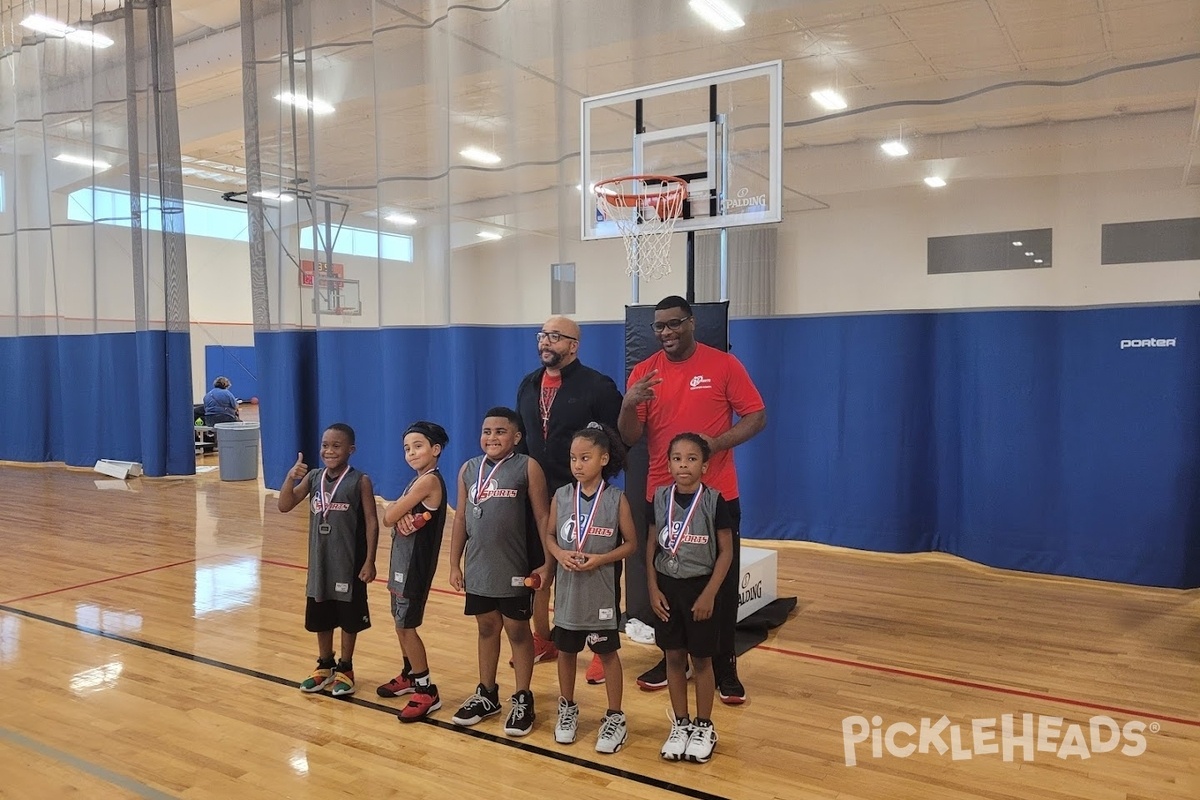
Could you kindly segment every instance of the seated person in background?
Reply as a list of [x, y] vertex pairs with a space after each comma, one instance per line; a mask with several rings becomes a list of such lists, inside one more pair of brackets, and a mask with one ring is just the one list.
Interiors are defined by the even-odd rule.
[[204, 397], [204, 405], [205, 423], [210, 427], [218, 423], [234, 422], [238, 420], [238, 402], [236, 398], [229, 390], [231, 383], [227, 377], [219, 376], [214, 380], [213, 387]]

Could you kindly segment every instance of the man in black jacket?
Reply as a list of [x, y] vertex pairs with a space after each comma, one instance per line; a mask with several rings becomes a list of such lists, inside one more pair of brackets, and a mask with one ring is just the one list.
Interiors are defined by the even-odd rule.
[[[552, 316], [536, 335], [541, 366], [523, 378], [517, 392], [516, 408], [522, 418], [524, 433], [519, 448], [538, 462], [546, 476], [550, 498], [560, 487], [574, 483], [570, 468], [570, 447], [574, 433], [595, 420], [616, 430], [623, 397], [611, 378], [582, 364], [578, 359], [581, 331], [575, 322], [563, 316]], [[557, 650], [550, 640], [549, 607], [549, 587], [544, 587], [535, 594], [534, 616], [535, 663], [556, 658]], [[603, 673], [595, 680], [594, 670], [589, 669], [589, 682], [603, 682]]]

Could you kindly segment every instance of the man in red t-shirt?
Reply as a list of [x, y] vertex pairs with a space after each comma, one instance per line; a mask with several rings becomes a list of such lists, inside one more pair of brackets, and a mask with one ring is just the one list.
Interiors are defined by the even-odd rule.
[[[703, 483], [722, 493], [733, 516], [734, 561], [720, 590], [719, 607], [720, 644], [713, 664], [720, 697], [727, 704], [741, 704], [746, 692], [738, 677], [734, 644], [740, 567], [740, 506], [733, 448], [761, 432], [766, 426], [765, 404], [742, 364], [733, 355], [697, 342], [690, 304], [682, 297], [670, 296], [657, 303], [653, 328], [663, 350], [637, 364], [631, 372], [618, 423], [621, 436], [629, 446], [645, 435], [650, 463], [646, 490], [648, 528], [654, 527], [653, 497], [656, 490], [671, 483], [667, 455], [668, 444], [677, 434], [696, 432], [709, 441], [713, 454]], [[636, 681], [643, 689], [654, 690], [666, 687], [665, 662], [661, 661]]]

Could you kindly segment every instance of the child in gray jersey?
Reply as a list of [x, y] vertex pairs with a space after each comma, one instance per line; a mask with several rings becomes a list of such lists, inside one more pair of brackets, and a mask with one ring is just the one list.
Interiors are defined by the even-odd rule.
[[587, 644], [600, 659], [604, 670], [608, 706], [597, 735], [596, 751], [613, 754], [625, 744], [627, 725], [622, 705], [622, 666], [618, 655], [619, 639], [618, 575], [615, 565], [636, 551], [635, 528], [630, 508], [624, 493], [606, 483], [621, 471], [625, 452], [616, 432], [593, 422], [588, 428], [575, 433], [570, 446], [570, 469], [577, 482], [560, 488], [551, 501], [550, 516], [553, 527], [546, 531], [545, 544], [549, 555], [557, 561], [553, 640], [559, 650], [558, 671], [560, 694], [555, 738], [560, 745], [575, 742], [580, 707], [574, 701], [578, 652]]
[[[355, 448], [355, 434], [350, 426], [336, 422], [323, 432], [321, 446], [322, 469], [309, 471], [301, 453], [281, 486], [277, 508], [286, 514], [310, 496], [309, 557], [305, 627], [317, 635], [319, 653], [317, 669], [299, 685], [303, 692], [318, 692], [328, 688], [332, 695], [347, 695], [355, 693], [353, 658], [357, 634], [371, 626], [366, 587], [376, 576], [375, 564], [378, 536], [377, 509], [370, 477], [348, 465]], [[341, 661], [334, 659], [334, 630], [341, 628]]]
[[[530, 686], [533, 668], [533, 640], [530, 625], [533, 591], [525, 580], [535, 572], [540, 585], [548, 580], [550, 566], [541, 541], [534, 541], [535, 551], [529, 545], [530, 514], [539, 534], [548, 528], [548, 502], [545, 476], [536, 461], [514, 450], [520, 439], [520, 416], [510, 408], [497, 407], [488, 411], [483, 421], [480, 441], [483, 454], [465, 462], [458, 475], [458, 500], [452, 528], [450, 582], [454, 589], [466, 592], [465, 614], [477, 617], [480, 681], [474, 695], [467, 699], [451, 719], [455, 725], [471, 726], [500, 711], [497, 672], [502, 628], [512, 648], [516, 687], [504, 731], [512, 737], [530, 734], [536, 714]], [[462, 565], [465, 551], [465, 572]]]
[[[718, 738], [711, 719], [715, 688], [712, 658], [717, 651], [718, 631], [713, 611], [717, 593], [732, 562], [732, 516], [721, 494], [701, 483], [712, 451], [707, 440], [698, 434], [685, 432], [673, 438], [668, 449], [668, 466], [674, 483], [655, 492], [655, 535], [647, 548], [648, 587], [651, 605], [656, 617], [656, 644], [664, 650], [672, 709], [670, 734], [660, 753], [665, 760], [709, 761]], [[696, 688], [696, 719], [689, 719], [686, 670], [689, 654], [693, 662]]]

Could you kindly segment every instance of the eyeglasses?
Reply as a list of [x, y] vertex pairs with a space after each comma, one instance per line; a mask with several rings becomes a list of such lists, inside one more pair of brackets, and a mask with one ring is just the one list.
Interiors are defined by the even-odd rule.
[[579, 341], [576, 337], [571, 336], [557, 332], [551, 332], [539, 331], [536, 335], [537, 342], [540, 344], [547, 340], [553, 344], [557, 344], [563, 339], [574, 341]]
[[655, 333], [661, 333], [668, 328], [674, 331], [679, 330], [686, 321], [692, 319], [692, 316], [681, 318], [671, 319], [664, 322], [654, 322], [651, 326]]

